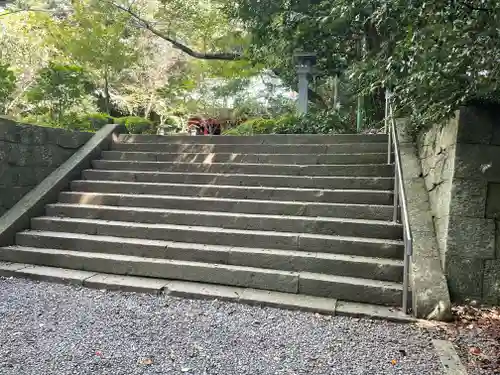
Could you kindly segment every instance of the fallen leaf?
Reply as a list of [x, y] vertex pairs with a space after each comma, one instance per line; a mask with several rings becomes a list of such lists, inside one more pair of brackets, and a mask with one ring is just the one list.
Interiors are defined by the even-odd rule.
[[146, 358], [141, 360], [140, 361], [139, 363], [143, 365], [151, 365], [153, 364], [153, 360], [150, 358]]
[[394, 358], [392, 361], [391, 359], [391, 363], [394, 367], [397, 363], [397, 362]]
[[476, 347], [470, 347], [469, 350], [470, 353], [474, 355], [480, 355], [481, 353], [481, 352], [480, 348]]

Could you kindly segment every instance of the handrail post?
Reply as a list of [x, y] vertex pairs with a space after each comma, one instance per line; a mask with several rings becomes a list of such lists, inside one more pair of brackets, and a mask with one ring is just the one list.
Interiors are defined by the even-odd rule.
[[405, 245], [404, 264], [403, 287], [403, 295], [402, 308], [405, 314], [408, 314], [408, 304], [409, 278], [410, 258], [412, 250], [412, 244], [411, 239], [405, 238]]
[[388, 141], [387, 160], [387, 164], [391, 164], [392, 162], [391, 153], [392, 155], [392, 133], [391, 129], [392, 123], [391, 119], [389, 118], [390, 114], [390, 99], [391, 95], [389, 90], [387, 88], [385, 95], [385, 130], [388, 135]]
[[393, 201], [393, 222], [398, 222], [399, 220], [399, 214], [398, 210], [399, 206], [399, 188], [400, 188], [399, 184], [399, 180], [400, 176], [398, 176], [398, 168], [394, 168], [396, 169], [395, 174], [394, 186]]

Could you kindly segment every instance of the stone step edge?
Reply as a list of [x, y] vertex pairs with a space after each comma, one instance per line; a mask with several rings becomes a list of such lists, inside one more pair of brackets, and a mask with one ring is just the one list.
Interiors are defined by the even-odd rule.
[[377, 194], [393, 195], [393, 191], [380, 189], [381, 190], [369, 189], [335, 189], [313, 188], [274, 187], [266, 186], [221, 185], [215, 184], [194, 184], [190, 183], [152, 182], [121, 181], [111, 180], [79, 180], [77, 179], [72, 181], [71, 186], [94, 184], [107, 185], [126, 185], [156, 187], [187, 187], [205, 189], [222, 189], [245, 190], [252, 190], [273, 191], [277, 190], [282, 191], [289, 191], [298, 193], [302, 192], [335, 193]]
[[393, 167], [393, 164], [381, 163], [352, 164], [281, 164], [277, 164], [269, 163], [271, 164], [253, 163], [233, 163], [229, 162], [227, 163], [221, 162], [209, 163], [209, 164], [201, 162], [196, 163], [171, 161], [154, 161], [132, 160], [121, 160], [95, 159], [94, 162], [104, 162], [110, 164], [135, 164], [139, 165], [152, 164], [182, 165], [217, 166], [223, 166], [227, 165], [236, 166], [264, 166], [291, 167], [298, 169], [304, 169], [321, 166], [330, 168], [335, 167], [374, 167]]
[[[340, 218], [335, 217], [315, 216], [285, 215], [245, 213], [218, 211], [203, 211], [148, 207], [112, 206], [113, 205], [74, 203], [51, 203], [46, 205], [47, 208], [56, 210], [59, 208], [72, 208], [76, 209], [80, 208], [98, 210], [103, 210], [114, 211], [118, 213], [126, 213], [132, 211], [154, 214], [154, 213], [163, 214], [169, 214], [207, 216], [215, 216], [233, 219], [238, 217], [242, 217], [252, 219], [261, 219], [280, 220], [284, 221], [289, 220], [301, 220], [307, 222], [319, 222], [347, 224], [370, 225], [382, 225], [388, 228], [398, 228], [403, 227], [401, 223], [386, 220], [366, 219]], [[52, 215], [58, 217], [74, 217], [65, 215]]]
[[288, 175], [262, 174], [225, 172], [221, 173], [211, 172], [186, 172], [164, 171], [135, 170], [111, 169], [100, 169], [90, 168], [82, 171], [82, 173], [89, 172], [95, 172], [99, 174], [107, 174], [112, 173], [129, 174], [171, 175], [199, 175], [213, 177], [241, 177], [248, 178], [246, 177], [255, 178], [259, 177], [270, 178], [283, 178], [291, 180], [295, 179], [324, 180], [393, 180], [395, 177], [359, 176], [336, 176], [338, 175], [330, 176], [318, 176], [314, 175], [310, 176], [305, 175], [303, 176]]
[[[71, 191], [64, 191], [59, 194], [63, 196], [78, 196], [82, 195], [95, 196], [109, 196], [126, 198], [131, 197], [138, 198], [136, 197], [144, 198], [167, 199], [187, 200], [208, 201], [216, 201], [236, 203], [243, 202], [254, 202], [266, 204], [284, 205], [291, 204], [300, 205], [327, 206], [337, 206], [360, 207], [385, 208], [392, 208], [392, 205], [370, 204], [352, 203], [318, 202], [302, 201], [274, 200], [252, 199], [223, 198], [219, 197], [182, 196], [158, 194], [144, 194], [122, 193], [94, 192], [89, 192], [75, 190]], [[135, 206], [123, 206], [126, 207], [137, 207]]]
[[[312, 254], [317, 258], [329, 258], [333, 260], [356, 263], [360, 264], [381, 263], [385, 266], [398, 266], [403, 267], [403, 260], [394, 258], [383, 258], [372, 256], [350, 255], [339, 253], [327, 253], [316, 251], [304, 251], [277, 249], [269, 249], [245, 247], [183, 242], [178, 241], [156, 240], [150, 240], [139, 238], [132, 238], [103, 235], [94, 235], [66, 232], [55, 232], [43, 230], [28, 230], [18, 232], [18, 235], [52, 238], [70, 238], [76, 241], [91, 241], [107, 243], [119, 243], [129, 245], [157, 246], [159, 248], [166, 249], [179, 247], [182, 248], [189, 248], [196, 251], [233, 252], [253, 252], [256, 254], [263, 253], [267, 251], [271, 254], [286, 256], [293, 256], [306, 258]], [[53, 250], [80, 251], [73, 249], [61, 249], [57, 248]], [[175, 260], [177, 259], [164, 257], [159, 259], [168, 259]], [[54, 249], [41, 246], [42, 249]], [[22, 247], [28, 247], [30, 246], [18, 245]], [[127, 255], [119, 253], [116, 255]]]
[[342, 241], [344, 240], [361, 243], [367, 243], [388, 244], [399, 245], [404, 244], [402, 240], [379, 238], [362, 237], [348, 236], [330, 235], [296, 232], [265, 231], [261, 230], [254, 230], [236, 229], [213, 227], [194, 225], [162, 224], [156, 224], [120, 221], [114, 220], [91, 219], [83, 218], [63, 217], [53, 216], [39, 216], [32, 219], [32, 229], [33, 223], [42, 221], [63, 222], [81, 222], [99, 225], [117, 225], [125, 227], [154, 228], [158, 228], [170, 230], [180, 230], [204, 232], [208, 232], [215, 233], [220, 232], [238, 234], [251, 234], [265, 236], [278, 236], [291, 237], [289, 236], [305, 237], [317, 239], [326, 239], [334, 241]]
[[179, 152], [175, 153], [163, 152], [139, 151], [128, 151], [110, 150], [106, 150], [101, 153], [111, 155], [118, 153], [135, 154], [151, 154], [158, 155], [156, 154], [175, 155], [212, 155], [216, 154], [223, 155], [254, 155], [269, 156], [284, 155], [288, 156], [292, 155], [309, 156], [325, 156], [354, 155], [366, 155], [375, 156], [373, 155], [382, 156], [387, 156], [387, 152], [359, 152], [349, 153], [345, 152], [337, 153], [319, 153], [321, 154], [313, 153], [300, 154], [294, 153], [281, 153], [277, 154], [261, 153], [251, 153], [245, 152], [237, 153], [227, 152], [201, 153], [185, 152], [187, 153]]
[[37, 266], [19, 263], [0, 262], [0, 277], [7, 277], [26, 278], [41, 281], [74, 285], [103, 290], [157, 294], [165, 294], [175, 297], [195, 299], [212, 299], [293, 310], [298, 310], [329, 315], [338, 315], [379, 319], [405, 323], [418, 321], [414, 317], [404, 314], [398, 308], [348, 302], [327, 298], [246, 288], [164, 279], [157, 279], [141, 277], [116, 275], [44, 266]]

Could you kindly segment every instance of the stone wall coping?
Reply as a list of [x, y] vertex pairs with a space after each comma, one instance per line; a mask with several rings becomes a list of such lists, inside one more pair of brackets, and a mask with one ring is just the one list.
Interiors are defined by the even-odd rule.
[[432, 221], [432, 215], [428, 196], [421, 170], [416, 148], [410, 137], [406, 136], [409, 131], [405, 131], [407, 122], [403, 119], [397, 119], [397, 126], [401, 129], [399, 138], [400, 146], [406, 150], [401, 155], [403, 179], [407, 194], [409, 218], [413, 237], [413, 249], [411, 279], [413, 311], [416, 317], [421, 318], [447, 321], [451, 319], [451, 301], [446, 278], [442, 269], [437, 239]]
[[15, 243], [15, 237], [16, 233], [29, 228], [31, 218], [44, 215], [45, 205], [56, 202], [61, 191], [69, 186], [69, 184], [73, 179], [78, 178], [83, 170], [89, 168], [92, 160], [98, 158], [103, 150], [109, 149], [111, 144], [118, 134], [126, 132], [126, 130], [122, 125], [112, 124], [108, 124], [98, 131], [64, 163], [49, 175], [39, 184], [25, 195], [9, 210], [4, 215], [0, 217], [0, 246], [7, 246]]

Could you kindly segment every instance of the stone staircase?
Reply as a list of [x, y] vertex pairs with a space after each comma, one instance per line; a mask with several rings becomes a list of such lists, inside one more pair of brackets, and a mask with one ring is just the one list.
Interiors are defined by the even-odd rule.
[[0, 259], [5, 261], [96, 272], [198, 282], [330, 298], [377, 305], [400, 306], [402, 298], [403, 259], [402, 226], [391, 221], [393, 196], [393, 165], [386, 165], [387, 135], [271, 135], [240, 137], [226, 136], [212, 137], [123, 135], [77, 180], [72, 182], [69, 191], [61, 192], [58, 203], [46, 205], [46, 216], [31, 219], [31, 229], [17, 234], [16, 245], [0, 248]]

